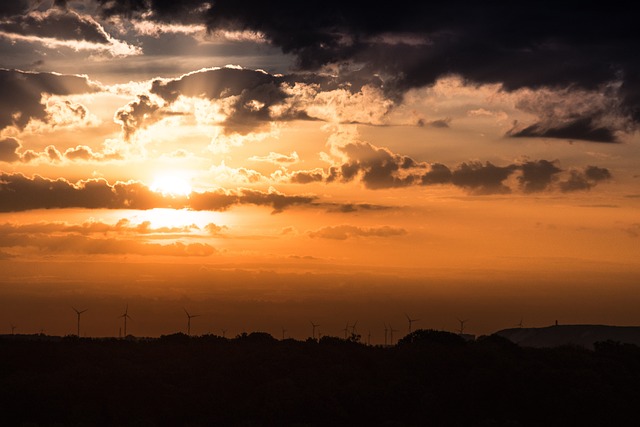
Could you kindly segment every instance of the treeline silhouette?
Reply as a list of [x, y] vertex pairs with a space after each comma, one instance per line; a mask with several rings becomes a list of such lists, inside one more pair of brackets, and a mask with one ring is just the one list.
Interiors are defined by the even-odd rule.
[[637, 425], [640, 402], [640, 346], [610, 342], [597, 343], [594, 350], [569, 346], [544, 349], [524, 348], [494, 334], [470, 342], [453, 333], [419, 329], [389, 347], [362, 345], [357, 334], [345, 339], [327, 336], [315, 341], [277, 340], [267, 333], [243, 334], [232, 339], [211, 335], [195, 337], [177, 334], [149, 340], [65, 338], [56, 341], [5, 336], [0, 341], [0, 424], [6, 426], [354, 426], [608, 426]]

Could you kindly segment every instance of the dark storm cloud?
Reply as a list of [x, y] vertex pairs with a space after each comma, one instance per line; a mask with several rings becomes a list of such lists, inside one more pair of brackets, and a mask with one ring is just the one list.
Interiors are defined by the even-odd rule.
[[611, 174], [608, 169], [595, 166], [588, 166], [583, 170], [570, 170], [570, 177], [565, 181], [559, 183], [559, 186], [562, 192], [571, 192], [575, 191], [588, 190], [594, 187], [597, 183], [611, 179]]
[[607, 143], [613, 143], [618, 142], [617, 138], [613, 129], [595, 124], [592, 117], [586, 117], [552, 127], [539, 123], [534, 124], [516, 132], [510, 132], [508, 136], [517, 137], [529, 137], [558, 138], [573, 139], [596, 142]]
[[496, 166], [489, 162], [482, 164], [480, 161], [460, 164], [457, 169], [453, 171], [451, 182], [455, 185], [469, 190], [478, 194], [489, 194], [510, 193], [510, 188], [503, 183], [518, 167], [515, 165], [509, 165], [505, 167]]
[[271, 192], [267, 193], [255, 190], [244, 189], [236, 192], [220, 191], [201, 193], [195, 193], [191, 195], [189, 204], [192, 209], [197, 210], [206, 210], [223, 211], [235, 205], [246, 204], [250, 204], [260, 206], [268, 206], [272, 208], [274, 213], [279, 213], [290, 207], [298, 205], [311, 205], [317, 198], [313, 196], [291, 196], [275, 192]]
[[302, 184], [306, 184], [314, 182], [322, 182], [325, 178], [323, 171], [295, 171], [291, 173], [290, 178], [291, 182], [296, 183]]
[[[206, 98], [212, 100], [219, 100], [231, 97], [231, 109], [223, 123], [227, 132], [245, 134], [254, 130], [266, 122], [277, 119], [271, 115], [271, 107], [283, 104], [289, 96], [280, 85], [296, 78], [292, 76], [287, 77], [271, 75], [265, 72], [238, 68], [217, 68], [187, 74], [177, 79], [169, 80], [156, 80], [152, 82], [151, 93], [159, 96], [169, 103], [175, 102], [179, 96]], [[277, 120], [309, 119], [306, 113], [294, 109], [278, 113]]]
[[611, 178], [611, 174], [608, 169], [595, 166], [587, 166], [584, 171], [585, 176], [590, 180], [595, 182], [607, 180]]
[[30, 4], [29, 0], [12, 0], [8, 1], [4, 1], [0, 2], [0, 17], [7, 17], [21, 14], [25, 12], [30, 8]]
[[[403, 0], [382, 6], [373, 6], [370, 1], [360, 0], [346, 2], [341, 0], [306, 1], [288, 0], [273, 2], [250, 0], [194, 0], [183, 2], [164, 0], [99, 0], [106, 15], [120, 14], [130, 16], [147, 13], [147, 19], [169, 22], [202, 22], [211, 30], [247, 30], [261, 33], [284, 52], [296, 55], [300, 69], [316, 70], [327, 64], [358, 64], [356, 75], [383, 75], [388, 96], [398, 99], [399, 94], [410, 88], [428, 86], [444, 75], [459, 74], [472, 83], [500, 83], [509, 91], [521, 88], [580, 88], [598, 91], [608, 82], [622, 81], [617, 93], [621, 113], [640, 123], [640, 60], [636, 52], [640, 39], [635, 16], [625, 4], [542, 1], [520, 8], [506, 2], [477, 2], [466, 0], [443, 2], [420, 2]], [[611, 129], [578, 122], [556, 131], [549, 129], [545, 136], [609, 142]]]
[[522, 173], [518, 178], [523, 191], [528, 193], [542, 191], [549, 187], [557, 177], [557, 174], [561, 172], [561, 169], [556, 166], [555, 162], [551, 162], [546, 160], [540, 160], [536, 161], [531, 161], [523, 163], [520, 167]]
[[151, 18], [167, 22], [189, 22], [188, 16], [193, 16], [197, 19], [201, 19], [203, 8], [212, 1], [198, 0], [183, 0], [179, 1], [169, 0], [96, 0], [101, 6], [104, 14], [108, 16], [121, 15], [129, 17], [151, 11], [155, 14]]
[[129, 141], [138, 130], [143, 129], [147, 126], [158, 120], [161, 115], [157, 113], [161, 106], [152, 101], [147, 95], [138, 95], [137, 100], [131, 102], [124, 107], [115, 112], [114, 120], [122, 126], [124, 141]]
[[520, 166], [512, 165], [504, 167], [498, 167], [488, 162], [484, 164], [479, 162], [463, 163], [454, 170], [440, 164], [430, 165], [424, 162], [417, 162], [411, 158], [393, 153], [386, 149], [373, 146], [367, 143], [351, 143], [340, 149], [351, 159], [339, 167], [333, 167], [329, 172], [327, 180], [331, 182], [339, 177], [345, 183], [358, 177], [368, 189], [399, 188], [419, 184], [441, 184], [450, 183], [479, 194], [507, 193], [511, 190], [502, 183]]
[[367, 188], [375, 189], [401, 187], [411, 185], [415, 177], [410, 173], [402, 174], [403, 171], [407, 171], [414, 168], [424, 167], [424, 164], [419, 164], [409, 157], [399, 155], [392, 153], [387, 149], [375, 147], [367, 143], [355, 143], [344, 146], [341, 150], [349, 157], [350, 161], [341, 166], [340, 171], [343, 181], [350, 181], [359, 173], [361, 173], [361, 179]]
[[445, 119], [441, 119], [428, 122], [424, 122], [426, 121], [423, 119], [419, 119], [416, 124], [420, 127], [429, 126], [435, 128], [449, 128], [452, 120], [451, 118], [447, 118]]
[[430, 165], [430, 170], [424, 174], [421, 178], [421, 182], [423, 185], [442, 184], [451, 182], [452, 176], [452, 171], [445, 165], [437, 163]]
[[104, 29], [95, 21], [89, 17], [84, 17], [74, 12], [54, 8], [44, 12], [35, 11], [25, 15], [20, 15], [14, 16], [0, 23], [0, 31], [12, 34], [16, 34], [24, 36], [33, 36], [43, 38], [51, 38], [63, 40], [71, 40], [84, 41], [101, 44], [108, 44], [110, 41]]
[[288, 176], [291, 183], [306, 184], [313, 182], [349, 182], [358, 179], [368, 189], [385, 189], [421, 185], [425, 186], [450, 184], [464, 189], [473, 194], [506, 194], [517, 189], [510, 186], [509, 179], [515, 177], [523, 193], [535, 193], [558, 188], [564, 192], [590, 189], [599, 182], [611, 179], [611, 174], [608, 169], [590, 165], [582, 170], [573, 170], [568, 172], [569, 177], [560, 182], [563, 170], [556, 165], [557, 161], [537, 160], [498, 166], [488, 162], [465, 162], [454, 168], [438, 163], [418, 162], [409, 157], [396, 154], [385, 148], [376, 147], [368, 143], [351, 143], [339, 148], [349, 158], [342, 165], [332, 166], [327, 170], [295, 171], [289, 172]]
[[74, 207], [122, 209], [126, 208], [135, 209], [147, 209], [155, 207], [164, 207], [162, 196], [153, 192], [141, 184], [137, 183], [118, 183], [112, 186], [104, 180], [90, 180], [74, 184], [63, 179], [53, 180], [37, 176], [30, 178], [20, 174], [10, 174], [2, 173], [0, 177], [0, 210], [5, 212], [47, 208], [70, 208]]
[[213, 191], [200, 193], [194, 192], [188, 197], [173, 197], [154, 192], [142, 183], [133, 181], [110, 184], [102, 179], [95, 179], [73, 183], [63, 179], [52, 180], [38, 176], [30, 178], [20, 174], [0, 173], [0, 212], [11, 212], [35, 209], [69, 208], [108, 209], [139, 209], [143, 210], [155, 208], [187, 208], [195, 210], [223, 211], [237, 205], [270, 206], [275, 214], [293, 206], [312, 206], [317, 197], [288, 195], [273, 191], [268, 192], [246, 189], [234, 191]]
[[16, 162], [21, 160], [21, 157], [17, 150], [22, 146], [17, 139], [9, 137], [0, 140], [0, 162], [4, 162], [11, 163]]
[[33, 119], [47, 121], [47, 113], [41, 99], [44, 94], [57, 95], [65, 95], [95, 92], [99, 89], [97, 85], [91, 82], [85, 76], [63, 75], [52, 73], [22, 72], [24, 71], [0, 69], [0, 118], [0, 130], [12, 125], [22, 129]]

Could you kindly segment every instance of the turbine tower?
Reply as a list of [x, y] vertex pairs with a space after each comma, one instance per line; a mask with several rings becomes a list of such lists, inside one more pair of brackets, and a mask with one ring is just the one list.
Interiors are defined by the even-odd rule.
[[285, 338], [285, 334], [287, 331], [283, 326], [282, 329], [282, 339], [284, 342]]
[[77, 316], [77, 333], [78, 339], [80, 336], [80, 320], [81, 314], [87, 311], [88, 309], [81, 310], [81, 311], [77, 309], [74, 307], [71, 308], [76, 312]]
[[14, 335], [15, 333], [16, 326], [12, 324], [11, 325], [11, 335]]
[[459, 333], [461, 335], [463, 335], [464, 331], [464, 325], [469, 319], [462, 320], [460, 319], [456, 319], [460, 322], [460, 326]]
[[319, 324], [316, 324], [311, 321], [310, 322], [312, 326], [312, 339], [316, 340], [315, 339], [315, 334], [316, 328], [320, 326]]
[[348, 336], [348, 331], [350, 326], [348, 321], [347, 323], [344, 329], [343, 328], [344, 334], [344, 339], [347, 340]]
[[190, 336], [190, 329], [191, 319], [197, 317], [201, 316], [197, 314], [195, 315], [191, 315], [183, 306], [183, 309], [185, 312], [188, 318], [187, 329], [187, 335]]
[[387, 342], [388, 334], [388, 328], [386, 323], [384, 323], [384, 342], [385, 348], [388, 344], [388, 340]]
[[390, 345], [393, 345], [393, 332], [397, 332], [398, 330], [393, 329], [393, 328], [391, 324], [387, 325], [389, 326], [390, 340]]
[[127, 334], [127, 319], [131, 319], [131, 318], [128, 314], [128, 305], [127, 303], [124, 314], [118, 317], [120, 317], [124, 319], [124, 337], [126, 340]]
[[410, 318], [405, 312], [405, 317], [407, 318], [409, 325], [409, 333], [413, 332], [412, 331], [412, 323], [421, 320], [419, 319], [414, 319]]
[[523, 328], [524, 324], [523, 326], [523, 319], [522, 316], [519, 322], [516, 326], [520, 327], [518, 328]]

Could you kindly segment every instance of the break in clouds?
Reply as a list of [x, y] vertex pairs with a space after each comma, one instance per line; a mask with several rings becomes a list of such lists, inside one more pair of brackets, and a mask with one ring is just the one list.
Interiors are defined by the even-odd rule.
[[[189, 237], [189, 232], [200, 231], [196, 225], [188, 227], [164, 227], [152, 228], [148, 221], [137, 225], [132, 225], [125, 218], [114, 225], [107, 224], [100, 222], [90, 222], [79, 225], [70, 225], [62, 223], [42, 223], [17, 225], [7, 223], [0, 225], [0, 248], [15, 251], [27, 250], [31, 248], [38, 248], [38, 251], [55, 254], [72, 253], [80, 253], [94, 255], [107, 255], [130, 254], [149, 256], [208, 256], [218, 252], [210, 244], [196, 242], [186, 243], [179, 241], [168, 243], [157, 243], [152, 240], [156, 235], [171, 234]], [[213, 224], [208, 224], [205, 231], [221, 229]], [[11, 257], [7, 251], [6, 256]]]

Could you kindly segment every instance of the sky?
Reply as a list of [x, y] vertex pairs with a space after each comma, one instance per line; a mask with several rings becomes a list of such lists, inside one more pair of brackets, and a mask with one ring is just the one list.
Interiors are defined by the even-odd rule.
[[417, 320], [412, 327], [457, 331], [465, 319], [465, 332], [479, 335], [518, 325], [545, 326], [555, 322], [640, 325], [640, 133], [640, 60], [635, 50], [640, 38], [632, 14], [615, 2], [605, 5], [543, 1], [528, 5], [458, 1], [379, 4], [361, 1], [149, 0], [13, 0], [0, 3], [0, 333], [75, 334], [77, 309], [84, 310], [82, 336], [118, 336], [123, 326], [121, 315], [128, 309], [128, 333], [144, 337], [186, 331], [186, 310], [201, 317], [192, 319], [192, 333], [232, 336], [252, 330], [301, 339], [312, 335], [312, 321], [320, 334], [342, 336], [346, 324], [355, 324], [364, 341], [381, 344], [391, 328], [396, 339], [408, 332], [407, 316]]

